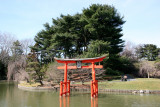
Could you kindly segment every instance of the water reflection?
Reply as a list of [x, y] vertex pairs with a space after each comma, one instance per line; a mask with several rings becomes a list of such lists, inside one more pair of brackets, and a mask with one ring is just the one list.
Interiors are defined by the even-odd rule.
[[99, 93], [98, 98], [95, 98], [91, 99], [90, 92], [89, 93], [79, 92], [71, 92], [73, 93], [69, 96], [59, 98], [59, 92], [49, 91], [31, 91], [21, 90], [17, 88], [17, 84], [5, 82], [0, 82], [0, 107], [99, 107], [97, 106], [102, 107], [160, 107], [160, 94], [144, 94], [142, 95], [136, 94], [108, 93]]
[[91, 107], [98, 107], [98, 97], [94, 97], [96, 98], [91, 98]]
[[60, 102], [60, 107], [69, 107], [70, 103], [70, 97], [68, 96], [62, 96], [62, 98], [61, 96], [59, 100]]
[[[63, 96], [59, 98], [59, 102], [60, 104], [59, 103], [60, 107], [70, 107], [70, 97], [68, 96]], [[91, 98], [91, 107], [98, 107], [98, 97], [94, 97], [96, 98]]]

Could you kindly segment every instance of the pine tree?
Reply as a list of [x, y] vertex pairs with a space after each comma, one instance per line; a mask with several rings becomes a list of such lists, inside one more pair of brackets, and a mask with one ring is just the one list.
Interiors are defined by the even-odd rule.
[[139, 58], [147, 59], [148, 61], [152, 61], [157, 60], [155, 59], [159, 56], [158, 55], [159, 50], [156, 45], [152, 44], [145, 44], [136, 49], [136, 53], [139, 54]]
[[101, 56], [107, 54], [110, 47], [108, 42], [105, 42], [101, 40], [94, 40], [96, 41], [91, 41], [91, 42], [88, 47], [88, 51], [83, 53], [82, 57], [92, 58], [95, 57]]
[[[103, 41], [102, 44], [105, 43], [110, 43], [105, 45], [107, 46], [105, 47], [111, 47], [104, 50], [106, 51], [99, 51], [101, 52], [97, 55], [100, 55], [104, 53], [109, 53], [109, 59], [107, 63], [107, 67], [113, 68], [113, 70], [120, 68], [118, 67], [114, 68], [114, 66], [119, 58], [119, 52], [121, 52], [123, 47], [123, 43], [124, 41], [120, 38], [123, 36], [122, 31], [122, 26], [125, 22], [122, 17], [113, 6], [96, 4], [92, 4], [89, 8], [83, 9], [82, 13], [77, 14], [73, 15], [62, 15], [58, 18], [56, 19], [52, 19], [53, 25], [49, 26], [49, 24], [45, 24], [45, 29], [40, 32], [36, 35], [35, 39], [36, 45], [32, 48], [34, 49], [41, 54], [42, 58], [41, 58], [43, 63], [44, 62], [46, 57], [50, 55], [49, 52], [52, 53], [52, 58], [53, 56], [62, 57], [68, 57], [70, 58], [78, 56], [86, 52], [87, 52], [88, 55], [94, 53], [88, 53], [90, 52], [89, 47], [90, 47], [92, 42], [90, 41]], [[93, 48], [93, 50], [97, 48], [95, 44]]]
[[30, 48], [33, 50], [38, 54], [39, 54], [39, 62], [44, 63], [46, 63], [50, 61], [50, 57], [54, 57], [55, 56], [51, 56], [54, 54], [50, 54], [49, 46], [51, 45], [51, 41], [50, 41], [52, 37], [53, 33], [54, 35], [54, 31], [52, 27], [53, 26], [51, 26], [47, 23], [45, 24], [44, 25], [45, 29], [40, 31], [35, 37], [34, 39], [36, 43], [35, 44], [35, 45]]
[[124, 20], [123, 22], [123, 17], [121, 17], [119, 13], [117, 11], [113, 6], [105, 5], [94, 4], [89, 7], [90, 8], [84, 9], [83, 10], [83, 19], [87, 21], [87, 25], [84, 27], [87, 29], [89, 29], [89, 31], [91, 34], [91, 38], [94, 40], [101, 40], [109, 42], [111, 47], [109, 50], [109, 53], [110, 55], [117, 54], [122, 51], [123, 43], [124, 42], [121, 38], [123, 35], [121, 31], [122, 31], [122, 26], [125, 22]]
[[11, 60], [14, 61], [18, 59], [23, 53], [23, 51], [22, 46], [18, 40], [14, 42], [13, 41], [13, 46], [11, 47], [12, 53]]

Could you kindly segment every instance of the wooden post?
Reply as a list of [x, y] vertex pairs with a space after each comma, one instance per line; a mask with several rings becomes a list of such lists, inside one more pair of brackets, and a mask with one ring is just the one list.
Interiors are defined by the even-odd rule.
[[96, 88], [95, 92], [97, 97], [98, 95], [98, 80], [96, 80], [96, 85], [95, 83]]
[[98, 88], [96, 84], [97, 82], [95, 75], [95, 66], [93, 61], [92, 64], [92, 79], [91, 92], [91, 97], [96, 97], [97, 95], [97, 93], [98, 89], [96, 88]]
[[68, 92], [70, 95], [70, 80], [68, 80]]
[[91, 89], [91, 99], [93, 96], [93, 81], [91, 81], [91, 87], [90, 85]]
[[64, 78], [64, 95], [68, 94], [67, 93], [67, 63], [65, 63]]
[[92, 78], [94, 83], [96, 79], [95, 78], [95, 71], [94, 66], [94, 62], [92, 62]]
[[60, 85], [60, 96], [64, 95], [63, 94], [63, 82], [61, 80]]

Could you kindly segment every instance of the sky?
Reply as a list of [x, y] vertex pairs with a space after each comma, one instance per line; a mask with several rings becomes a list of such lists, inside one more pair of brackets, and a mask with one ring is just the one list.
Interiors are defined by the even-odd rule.
[[131, 42], [136, 45], [141, 44], [154, 44], [160, 47], [160, 0], [0, 0], [0, 33], [8, 33], [15, 36], [17, 38], [21, 40], [26, 39], [32, 38], [33, 39], [37, 33], [43, 29], [45, 28], [43, 26], [47, 21], [51, 26], [52, 22], [52, 18], [55, 18], [60, 17], [61, 14], [67, 15], [68, 14], [73, 15], [77, 13], [81, 13], [83, 8], [87, 8], [92, 4], [104, 4], [113, 5], [124, 18], [126, 22], [123, 26], [123, 32], [122, 30], [123, 35], [122, 39]]

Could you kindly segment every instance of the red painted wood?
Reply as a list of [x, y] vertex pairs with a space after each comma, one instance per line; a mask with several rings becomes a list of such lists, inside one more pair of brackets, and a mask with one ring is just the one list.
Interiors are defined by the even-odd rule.
[[[67, 66], [67, 69], [78, 69], [77, 66]], [[103, 68], [103, 66], [101, 65], [95, 65], [94, 68]], [[82, 66], [82, 68], [86, 69], [91, 68], [93, 67], [91, 66]], [[56, 68], [58, 69], [65, 69], [65, 66], [60, 66], [58, 67]]]
[[81, 63], [91, 63], [91, 65], [89, 66], [81, 66], [81, 68], [87, 68], [85, 69], [91, 68], [92, 70], [92, 74], [91, 89], [91, 97], [95, 97], [98, 96], [98, 81], [96, 80], [95, 73], [95, 68], [103, 68], [103, 66], [101, 65], [96, 65], [93, 63], [103, 61], [103, 59], [107, 56], [103, 56], [103, 57], [90, 58], [80, 59], [65, 59], [55, 58], [55, 60], [59, 63], [63, 63], [66, 65], [57, 67], [57, 69], [64, 69], [64, 82], [61, 82], [60, 85], [60, 96], [64, 95], [62, 94], [66, 95], [68, 92], [70, 95], [70, 81], [67, 81], [67, 69], [77, 69], [77, 66], [68, 66], [68, 63], [76, 63], [77, 61], [81, 61]]
[[55, 58], [57, 57], [53, 58], [59, 63], [76, 63], [77, 61], [81, 61], [83, 63], [88, 63], [95, 62], [99, 62], [103, 61], [104, 58], [106, 58], [106, 56], [101, 56], [103, 57], [90, 58], [76, 59], [67, 59]]
[[61, 80], [60, 85], [60, 96], [64, 95], [63, 94], [63, 82]]

